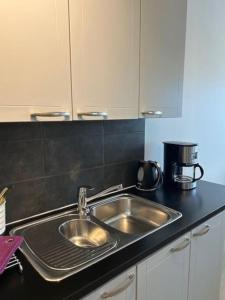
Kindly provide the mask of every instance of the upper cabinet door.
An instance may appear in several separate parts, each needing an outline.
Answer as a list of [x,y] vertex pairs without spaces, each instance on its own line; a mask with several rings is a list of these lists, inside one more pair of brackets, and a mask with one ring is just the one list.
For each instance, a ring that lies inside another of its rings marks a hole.
[[71,57],[72,65],[72,86],[74,118],[91,119],[99,119],[104,118],[115,119],[138,118],[138,113],[139,66],[139,43],[140,21],[140,0],[75,0],[77,1],[70,0]]
[[141,44],[140,89],[140,117],[150,117],[154,116],[171,117],[177,117],[181,116],[182,102],[182,95],[185,47],[186,25],[187,4],[187,0],[141,0]]
[[[0,0],[0,42],[1,40],[0,52],[0,122],[9,121],[30,121],[33,113],[33,119],[42,120],[59,120],[68,119],[71,112],[71,100],[69,46],[69,34],[68,5],[67,0]],[[41,113],[45,113],[42,118]],[[56,112],[59,114],[52,114]]]

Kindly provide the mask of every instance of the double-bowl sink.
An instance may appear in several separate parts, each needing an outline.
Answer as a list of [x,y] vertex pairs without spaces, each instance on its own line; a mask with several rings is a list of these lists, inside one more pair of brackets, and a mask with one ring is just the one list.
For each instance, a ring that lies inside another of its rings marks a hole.
[[33,266],[39,273],[42,277],[49,281],[59,281],[89,266],[119,250],[165,226],[173,222],[182,216],[182,214],[172,209],[135,195],[129,194],[122,194],[104,199],[90,205],[90,211],[88,215],[80,215],[74,210],[63,213],[24,225],[11,230],[11,234],[16,235],[22,235],[25,241],[21,247],[21,250]]

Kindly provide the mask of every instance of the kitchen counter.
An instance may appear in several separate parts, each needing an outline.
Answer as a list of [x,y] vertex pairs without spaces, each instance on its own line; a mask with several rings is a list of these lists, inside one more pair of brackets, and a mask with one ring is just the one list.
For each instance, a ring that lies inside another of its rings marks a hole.
[[51,283],[43,280],[20,253],[18,255],[24,267],[22,276],[16,270],[9,270],[0,276],[0,300],[30,300],[43,299],[66,300],[79,299],[92,291],[119,274],[148,256],[159,249],[225,209],[225,186],[220,185],[203,181],[199,181],[197,189],[189,191],[180,191],[163,188],[155,192],[140,192],[134,189],[128,190],[129,193],[134,193],[181,212],[184,217],[125,248],[82,271],[59,283]]

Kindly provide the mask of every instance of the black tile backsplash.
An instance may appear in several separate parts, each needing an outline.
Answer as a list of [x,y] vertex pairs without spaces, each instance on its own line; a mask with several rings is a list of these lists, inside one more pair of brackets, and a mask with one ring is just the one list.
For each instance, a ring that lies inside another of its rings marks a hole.
[[40,139],[33,139],[35,140],[7,141],[0,141],[0,183],[5,184],[11,182],[24,180],[44,176],[43,146],[43,141]]
[[126,120],[113,120],[105,122],[104,127],[104,133],[105,135],[112,134],[132,133],[139,132],[143,132],[144,130],[144,120],[137,119],[137,120],[128,121]]
[[144,135],[145,125],[144,120],[121,120],[117,121],[60,122],[48,123],[8,123],[0,124],[0,187],[11,186],[7,199],[7,223],[70,204],[77,201],[77,188],[81,185],[90,185],[95,187],[94,193],[115,184],[122,183],[126,186],[133,185],[136,179],[137,161],[144,158]]
[[103,127],[102,122],[98,121],[79,122],[75,121],[77,122],[66,122],[60,123],[56,122],[48,123],[43,124],[44,136],[44,137],[49,138],[70,137],[68,136],[84,135],[88,134],[89,135],[103,135]]
[[104,161],[106,164],[123,162],[126,161],[137,160],[138,158],[143,156],[143,151],[144,137],[143,133],[126,133],[128,134],[123,133],[125,134],[120,134],[106,135],[104,138],[104,153],[105,151]]
[[129,186],[133,185],[136,181],[136,177],[138,164],[138,161],[130,161],[132,162],[123,163],[112,165],[106,165],[104,168],[104,187],[107,188],[108,186],[123,183],[124,186]]
[[64,138],[45,139],[44,153],[45,161],[45,170],[47,175],[52,175],[67,172],[79,170],[79,169],[97,167],[95,166],[103,165],[103,135],[91,135],[87,134],[83,135],[80,132],[76,135]]
[[14,140],[18,140],[41,139],[43,136],[43,128],[41,124],[42,123],[4,123],[0,124],[0,141],[8,140],[12,141]]

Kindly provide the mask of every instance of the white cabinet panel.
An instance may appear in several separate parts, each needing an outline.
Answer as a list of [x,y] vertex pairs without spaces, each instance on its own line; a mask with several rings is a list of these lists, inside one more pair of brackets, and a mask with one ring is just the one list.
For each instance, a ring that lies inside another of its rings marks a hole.
[[220,286],[221,272],[221,268],[223,249],[224,238],[223,233],[222,218],[223,214],[220,214],[207,222],[201,225],[192,231],[191,256],[190,260],[189,291],[189,300],[219,300]]
[[140,80],[140,117],[143,117],[143,112],[154,111],[161,111],[163,117],[177,117],[181,115],[182,102],[183,80],[186,28],[187,0],[141,0],[141,45]]
[[136,298],[136,267],[134,267],[113,279],[83,299],[84,300],[100,300],[104,299],[121,300],[135,300]]
[[190,233],[186,234],[157,252],[137,265],[137,281],[135,278],[136,266],[132,268],[121,275],[115,278],[100,288],[83,299],[85,300],[98,300],[102,299],[125,300],[207,300],[224,300],[223,287],[224,283],[222,283],[221,296],[220,291],[221,267],[224,248],[225,232],[225,213],[221,213],[195,229]]
[[65,111],[71,113],[71,97],[69,55],[69,36],[68,5],[66,0],[1,0],[0,3],[0,38],[1,42],[0,53],[0,121],[30,121],[30,113],[40,112]]
[[190,249],[190,234],[187,234],[169,245],[138,265],[137,270],[138,281],[137,282],[137,300],[187,300],[188,284],[189,261]]
[[[73,98],[74,118],[77,118],[77,113],[88,112],[106,112],[109,119],[115,119],[138,118],[139,70],[139,43],[140,21],[140,0],[78,0],[70,2],[71,57],[72,65],[72,80]],[[83,119],[94,119],[86,116]]]

